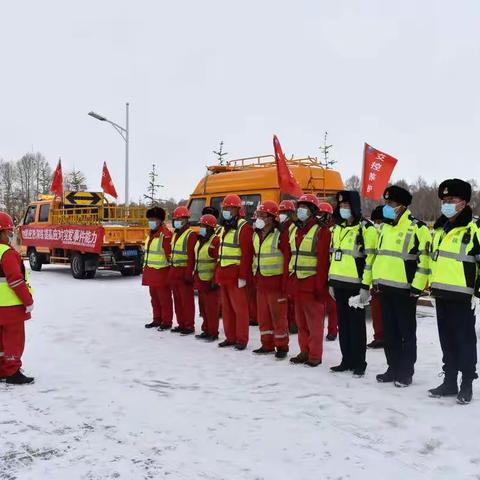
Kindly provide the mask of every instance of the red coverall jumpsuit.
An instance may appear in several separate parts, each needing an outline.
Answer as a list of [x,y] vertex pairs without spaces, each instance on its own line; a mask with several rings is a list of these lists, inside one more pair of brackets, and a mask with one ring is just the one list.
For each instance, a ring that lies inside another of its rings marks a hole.
[[[322,361],[325,309],[326,302],[329,295],[328,284],[329,253],[331,234],[328,228],[322,226],[317,233],[317,260],[316,275],[299,280],[294,272],[290,277],[289,288],[295,300],[295,315],[298,328],[298,339],[301,352],[308,353],[309,361]],[[305,226],[296,230],[296,244],[298,248],[307,232],[316,224],[315,219],[309,218]]]
[[21,358],[23,354],[25,343],[25,336],[24,321],[31,319],[31,314],[26,312],[25,307],[33,304],[33,299],[28,289],[25,279],[25,270],[19,254],[12,248],[3,254],[0,264],[0,280],[6,281],[7,283],[23,304],[14,306],[0,307],[0,377],[5,377],[15,375],[22,365]]
[[158,238],[162,232],[164,236],[162,244],[167,259],[170,259],[171,253],[171,232],[165,225],[161,225],[159,229],[154,233],[150,232],[150,234],[145,253],[146,264],[143,271],[142,285],[150,287],[149,288],[153,313],[153,322],[160,326],[170,328],[172,325],[173,311],[172,294],[168,279],[170,267],[156,269],[148,266],[148,257],[151,244],[154,238]]

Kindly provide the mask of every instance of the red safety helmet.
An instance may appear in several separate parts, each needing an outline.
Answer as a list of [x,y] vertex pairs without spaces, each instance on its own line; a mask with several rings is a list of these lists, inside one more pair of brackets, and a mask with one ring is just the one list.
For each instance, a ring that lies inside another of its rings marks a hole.
[[258,206],[257,211],[258,212],[262,212],[267,213],[271,215],[276,216],[278,215],[278,211],[279,209],[277,203],[274,201],[268,201],[268,200]]
[[293,201],[289,200],[284,200],[280,203],[279,207],[279,211],[281,212],[290,211],[295,211],[295,205]]
[[190,213],[187,207],[183,206],[176,207],[173,213],[173,219],[186,218],[184,217],[188,218],[190,217]]
[[310,204],[318,209],[320,204],[319,198],[312,194],[307,193],[300,196],[298,200],[297,204],[302,203]]
[[333,214],[333,208],[330,203],[324,202],[320,202],[318,207],[320,212],[326,213]]
[[239,196],[235,194],[229,194],[228,196],[227,194],[223,200],[223,205],[222,203],[223,208],[228,207],[232,207],[241,208],[242,206],[242,202]]
[[210,226],[210,227],[215,228],[217,223],[217,220],[215,216],[211,214],[204,214],[206,215],[202,215],[199,220],[199,224]]
[[12,219],[11,216],[4,212],[0,212],[0,230],[13,230],[14,228],[14,224]]

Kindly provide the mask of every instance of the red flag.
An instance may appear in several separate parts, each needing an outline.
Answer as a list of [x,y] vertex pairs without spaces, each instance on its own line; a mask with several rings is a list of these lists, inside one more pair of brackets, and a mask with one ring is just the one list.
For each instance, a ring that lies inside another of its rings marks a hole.
[[56,195],[57,197],[62,198],[63,194],[63,176],[62,172],[61,159],[59,159],[57,166],[54,173],[51,186],[50,191]]
[[276,135],[273,136],[273,141],[277,171],[277,177],[280,190],[283,193],[289,194],[296,197],[300,197],[303,193],[303,191],[290,170],[287,165],[286,158],[283,152],[279,141]]
[[118,196],[109,171],[107,167],[106,162],[104,162],[103,166],[101,183],[101,187],[104,192],[110,195],[115,198],[118,198]]
[[378,200],[383,196],[384,191],[387,186],[393,171],[397,162],[397,159],[372,147],[365,142],[364,155],[364,159],[362,177],[362,188],[361,193],[363,197]]

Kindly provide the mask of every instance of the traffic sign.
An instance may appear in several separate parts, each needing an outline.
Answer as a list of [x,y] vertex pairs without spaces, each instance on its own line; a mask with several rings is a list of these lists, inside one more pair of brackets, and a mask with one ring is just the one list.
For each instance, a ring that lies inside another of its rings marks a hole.
[[84,192],[78,191],[70,192],[66,191],[65,193],[64,204],[67,205],[95,206],[101,206],[103,203],[103,193],[99,192]]

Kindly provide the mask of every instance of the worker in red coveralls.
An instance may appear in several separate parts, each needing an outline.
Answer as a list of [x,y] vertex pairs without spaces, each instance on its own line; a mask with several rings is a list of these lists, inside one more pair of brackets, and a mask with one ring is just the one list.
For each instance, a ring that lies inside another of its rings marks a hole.
[[160,207],[154,207],[147,210],[146,214],[150,231],[145,243],[144,252],[144,264],[142,284],[149,287],[150,294],[153,313],[153,321],[145,325],[145,328],[152,328],[156,327],[160,330],[166,330],[172,327],[173,310],[172,295],[168,277],[170,268],[171,246],[171,233],[164,223],[166,215],[165,210]]
[[305,364],[314,368],[322,363],[325,310],[325,306],[329,293],[327,284],[329,261],[329,251],[331,235],[329,228],[318,223],[319,207],[319,200],[314,194],[303,194],[299,199],[297,205],[297,227],[295,236],[290,239],[291,255],[289,266],[289,289],[295,298],[295,316],[298,328],[298,339],[301,352],[289,360],[295,364]]
[[[329,293],[326,303],[326,314],[328,317],[328,326],[326,338],[327,341],[335,341],[338,333],[338,327],[337,308],[335,299]],[[331,230],[334,225],[333,216],[333,209],[332,205],[326,202],[320,202],[319,207],[319,222]]]
[[33,300],[28,283],[28,277],[20,255],[11,247],[14,225],[11,217],[4,212],[0,212],[0,380],[12,385],[29,384],[34,383],[34,378],[25,376],[21,370],[22,363],[21,358],[23,354],[25,343],[25,333],[24,322],[30,319],[33,308]]
[[[373,349],[384,348],[383,326],[380,299],[380,293],[375,289],[371,289],[371,299],[370,304],[373,329],[374,333],[374,337],[373,341],[367,344],[367,347]],[[378,231],[380,231],[385,221],[383,214],[383,206],[381,205],[372,210],[371,219]]]
[[[249,315],[249,326],[258,326],[257,311],[257,296],[256,281],[254,275],[251,280],[246,285],[248,301]],[[256,219],[256,209],[251,216],[249,223],[253,226]],[[245,210],[243,206],[240,210],[239,214],[241,218],[245,218]]]
[[224,329],[226,340],[219,343],[219,348],[233,346],[238,350],[245,350],[249,337],[249,320],[248,297],[246,286],[252,281],[252,265],[253,249],[252,236],[253,232],[252,228],[239,214],[242,206],[240,196],[233,194],[228,194],[223,201],[222,210],[223,228],[220,241],[218,266],[216,272],[217,282],[221,288],[221,297]]
[[190,213],[187,207],[183,206],[178,206],[173,213],[173,221],[174,231],[171,244],[172,248],[171,262],[171,266],[169,274],[169,280],[173,293],[175,313],[178,325],[170,331],[186,335],[194,334],[195,329],[194,325],[195,313],[193,278],[195,262],[195,246],[197,239],[197,235],[190,227],[189,221]]
[[215,233],[217,225],[217,220],[215,216],[211,214],[205,214],[200,217],[199,222],[199,234],[195,248],[194,286],[198,293],[198,297],[199,309],[202,313],[203,320],[202,327],[202,333],[196,336],[196,338],[211,342],[218,339],[220,291],[218,286],[215,282],[215,272],[217,263],[220,240],[219,236]]
[[278,204],[273,201],[266,201],[258,207],[256,214],[255,229],[253,236],[254,254],[252,271],[255,277],[257,289],[257,316],[259,324],[261,347],[252,352],[256,354],[267,354],[274,353],[277,359],[286,358],[289,347],[288,320],[287,315],[287,298],[286,289],[288,277],[288,266],[290,258],[290,249],[288,231],[281,232],[277,227]]
[[[296,207],[294,202],[290,200],[282,200],[279,205],[279,224],[278,228],[283,232],[288,230],[288,236],[295,234],[296,225],[294,224]],[[298,331],[295,320],[295,309],[294,300],[291,295],[287,295],[287,312],[289,328],[289,333],[297,333]]]

